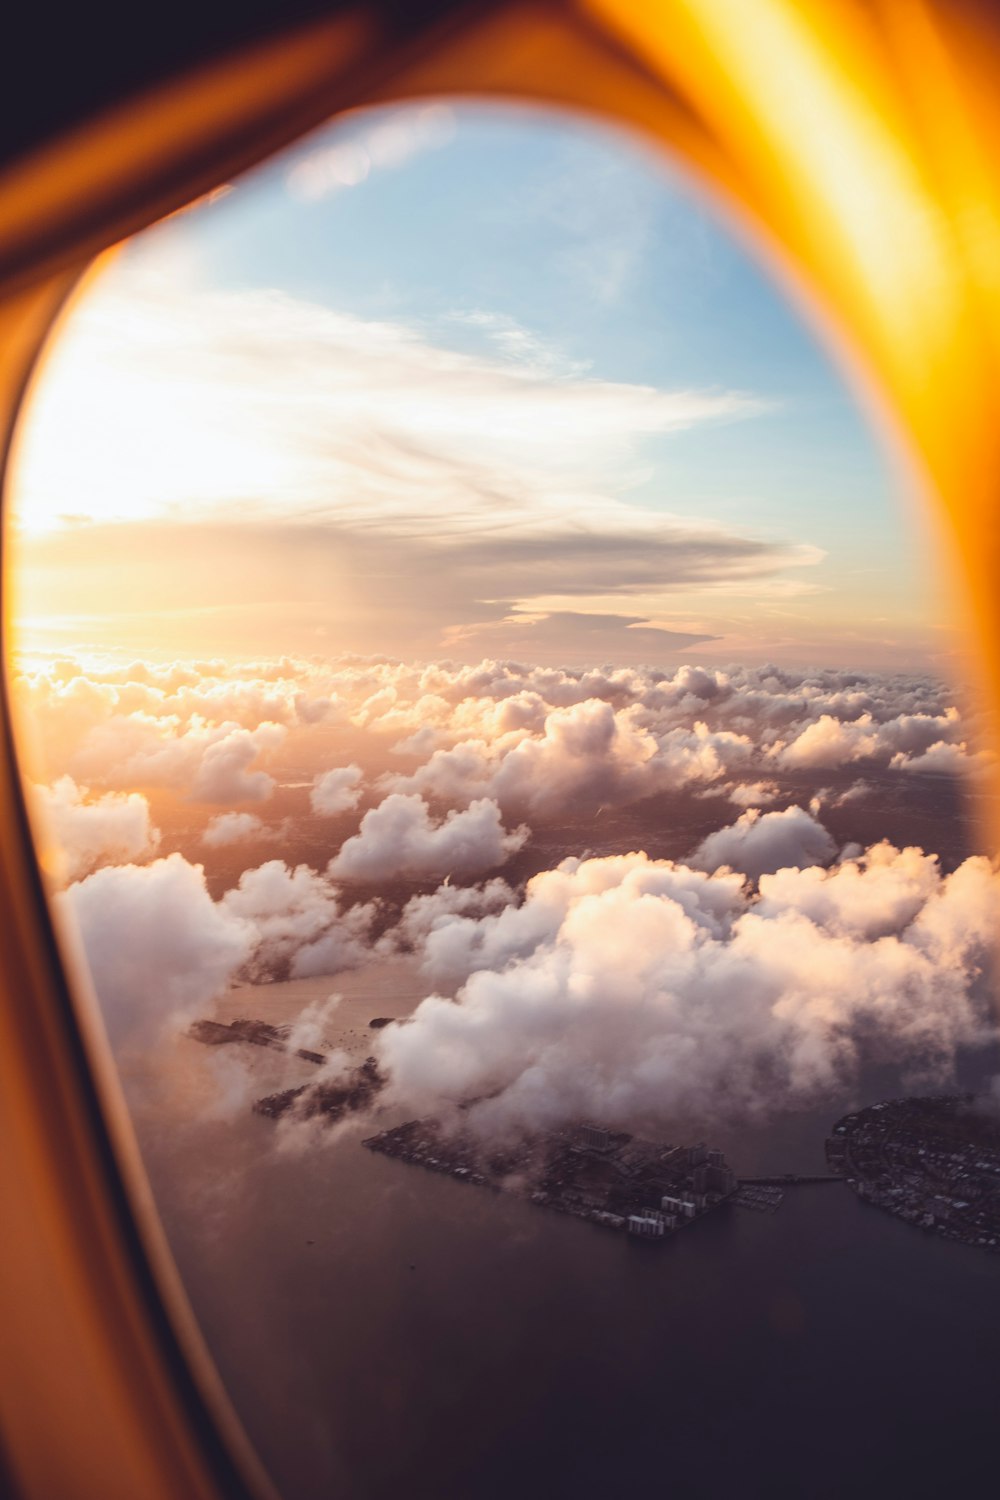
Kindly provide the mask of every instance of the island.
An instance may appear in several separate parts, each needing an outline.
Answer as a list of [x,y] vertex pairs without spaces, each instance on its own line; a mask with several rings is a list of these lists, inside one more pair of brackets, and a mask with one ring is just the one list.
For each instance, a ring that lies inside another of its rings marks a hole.
[[320,1081],[283,1090],[256,1100],[252,1107],[255,1112],[274,1119],[289,1115],[300,1121],[320,1118],[328,1124],[338,1124],[349,1115],[367,1111],[373,1106],[386,1081],[374,1057],[369,1056],[357,1067],[331,1081]]
[[436,1119],[414,1119],[368,1137],[361,1143],[371,1150],[476,1187],[513,1193],[535,1204],[650,1243],[663,1243],[673,1232],[688,1225],[734,1195],[738,1183],[722,1152],[701,1144],[686,1146],[658,1143],[586,1122],[560,1130],[523,1135],[514,1143],[491,1146],[457,1124],[446,1130]]
[[925,1230],[994,1252],[1000,1249],[1000,1109],[989,1101],[968,1094],[915,1097],[883,1101],[847,1115],[837,1122],[825,1146],[830,1170],[841,1174],[859,1198]]
[[[490,1142],[461,1122],[468,1103],[445,1123],[434,1118],[412,1119],[364,1137],[361,1144],[370,1150],[472,1186],[519,1195],[536,1205],[653,1243],[661,1243],[724,1202],[760,1212],[775,1212],[789,1186],[845,1182],[860,1199],[927,1231],[992,1252],[1000,1251],[1000,1102],[963,1093],[884,1100],[838,1119],[825,1143],[827,1173],[808,1175],[791,1173],[737,1178],[721,1151],[706,1146],[665,1144],[591,1122]],[[387,1079],[373,1055],[355,1067],[256,1099],[252,1107],[262,1117],[338,1125],[354,1115],[374,1122],[382,1108]],[[278,1050],[315,1065],[328,1063],[325,1054],[291,1045],[292,1028],[243,1017],[226,1025],[207,1018],[193,1022],[186,1034],[204,1045],[248,1044]],[[368,1024],[377,1031],[394,1022],[378,1016]]]
[[193,1022],[186,1033],[190,1038],[206,1045],[215,1046],[247,1043],[288,1053],[316,1065],[322,1065],[327,1060],[324,1054],[305,1048],[291,1047],[288,1040],[293,1028],[287,1025],[273,1025],[258,1019],[239,1018],[228,1024],[209,1019],[200,1019]]

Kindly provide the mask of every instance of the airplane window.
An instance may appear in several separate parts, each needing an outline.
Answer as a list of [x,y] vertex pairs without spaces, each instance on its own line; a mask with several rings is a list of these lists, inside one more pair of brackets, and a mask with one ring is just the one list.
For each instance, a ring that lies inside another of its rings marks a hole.
[[629,137],[569,116],[436,101],[355,114],[121,247],[78,293],[43,363],[20,430],[6,545],[13,602],[10,692],[53,909],[82,944],[160,1214],[196,1315],[249,1435],[284,1493],[300,1498],[614,1496],[653,1482],[689,1496],[929,1494],[976,1485],[993,1427],[992,1372],[1000,1356],[1000,1062],[989,958],[1000,894],[985,832],[982,729],[933,537],[867,417],[742,235],[691,183]]

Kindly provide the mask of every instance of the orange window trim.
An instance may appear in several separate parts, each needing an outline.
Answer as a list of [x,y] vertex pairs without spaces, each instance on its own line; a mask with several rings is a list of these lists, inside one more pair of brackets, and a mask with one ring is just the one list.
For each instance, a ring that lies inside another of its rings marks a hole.
[[[406,8],[359,4],[258,45],[201,64],[62,136],[0,174],[0,429],[5,453],[28,376],[66,293],[94,256],[348,107],[427,94],[486,95],[590,111],[663,144],[712,187],[819,320],[905,451],[953,557],[987,703],[1000,707],[1000,33],[994,9],[961,0],[585,0],[441,7],[415,0]],[[155,1220],[91,996],[69,994],[33,854],[5,702],[0,754],[0,1154],[5,1227],[0,1243],[0,1461],[27,1500],[194,1500],[269,1492],[200,1343]]]

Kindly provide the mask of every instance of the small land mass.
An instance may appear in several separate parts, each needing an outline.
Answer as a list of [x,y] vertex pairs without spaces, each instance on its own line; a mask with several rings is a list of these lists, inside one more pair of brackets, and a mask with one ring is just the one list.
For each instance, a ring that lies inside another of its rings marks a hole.
[[284,1052],[319,1066],[327,1061],[325,1054],[308,1049],[289,1046],[288,1039],[292,1031],[291,1025],[275,1025],[259,1020],[247,1018],[238,1018],[230,1023],[222,1023],[207,1019],[196,1019],[188,1029],[187,1036],[206,1045],[216,1046],[239,1043],[247,1043]]
[[1000,1251],[1000,1114],[968,1095],[945,1095],[884,1101],[842,1117],[825,1144],[830,1171],[841,1173],[859,1198],[924,1229],[958,1241],[996,1252]]
[[[827,1176],[788,1175],[737,1179],[721,1152],[699,1145],[668,1145],[588,1123],[525,1136],[515,1145],[493,1146],[459,1126],[446,1128],[435,1119],[410,1120],[365,1138],[362,1144],[372,1151],[481,1187],[518,1194],[534,1204],[657,1243],[724,1201],[749,1209],[773,1213],[780,1205],[786,1188],[794,1184],[844,1181],[860,1198],[916,1226],[966,1244],[1000,1253],[1000,1110],[969,1094],[888,1099],[841,1117],[826,1142]],[[254,1101],[253,1111],[271,1119],[323,1120],[331,1125],[374,1109],[387,1081],[375,1057],[369,1056],[338,1078],[287,1088]],[[321,1067],[328,1059],[324,1053],[290,1045],[293,1026],[239,1016],[227,1024],[206,1018],[192,1023],[187,1036],[205,1045],[247,1044],[279,1051]],[[400,1017],[373,1017],[368,1026],[378,1031]]]
[[375,1058],[371,1056],[339,1080],[298,1086],[265,1096],[253,1102],[253,1110],[273,1120],[289,1115],[301,1120],[324,1118],[328,1124],[337,1124],[349,1115],[366,1110],[373,1106],[386,1081]]
[[491,1148],[461,1129],[446,1131],[433,1119],[414,1119],[373,1135],[361,1142],[366,1148],[477,1187],[513,1193],[537,1205],[657,1244],[734,1195],[738,1183],[722,1152],[703,1145],[679,1146],[653,1142],[622,1132],[588,1124],[525,1136],[514,1146]]

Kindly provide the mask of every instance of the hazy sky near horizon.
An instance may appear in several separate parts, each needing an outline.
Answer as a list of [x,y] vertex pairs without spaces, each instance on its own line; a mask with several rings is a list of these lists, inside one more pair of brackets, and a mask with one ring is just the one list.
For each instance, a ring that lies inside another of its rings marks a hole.
[[490,655],[564,664],[738,660],[921,668],[942,663],[953,647],[948,620],[935,618],[933,581],[884,456],[848,390],[784,297],[686,182],[626,139],[557,115],[435,105],[358,115],[127,245],[77,299],[43,369],[22,434],[14,490],[13,580],[18,643],[28,650],[117,649],[151,655],[350,651],[471,660]]

